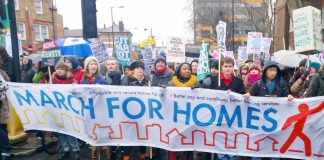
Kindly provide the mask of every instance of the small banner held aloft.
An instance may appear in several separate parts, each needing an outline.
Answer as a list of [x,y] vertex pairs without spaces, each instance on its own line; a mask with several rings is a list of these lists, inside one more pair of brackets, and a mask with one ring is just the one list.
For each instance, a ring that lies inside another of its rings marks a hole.
[[119,64],[123,66],[129,66],[131,61],[131,46],[130,41],[128,37],[116,37],[116,43],[115,41],[116,51],[116,57],[118,61]]
[[103,43],[99,42],[93,42],[95,43],[91,43],[90,47],[93,55],[98,59],[99,63],[103,63],[104,62],[108,59],[109,55],[107,51],[106,52],[106,48]]
[[145,44],[144,48],[144,52],[142,52],[143,60],[145,60],[145,62],[149,65],[154,63],[153,54],[153,48],[151,44]]
[[210,50],[210,44],[208,43],[203,43],[200,52],[199,60],[198,64],[197,75],[199,81],[204,80],[210,73],[208,58],[208,56],[212,54]]
[[221,51],[225,51],[226,49],[226,23],[222,21],[219,21],[218,25],[216,26],[217,36],[217,43],[218,47]]
[[270,51],[271,44],[272,40],[272,38],[270,38],[262,37],[261,40],[260,48],[260,52],[267,53],[271,52]]
[[241,62],[246,62],[244,61],[248,60],[248,54],[246,48],[247,50],[246,46],[240,46],[238,49],[238,61]]

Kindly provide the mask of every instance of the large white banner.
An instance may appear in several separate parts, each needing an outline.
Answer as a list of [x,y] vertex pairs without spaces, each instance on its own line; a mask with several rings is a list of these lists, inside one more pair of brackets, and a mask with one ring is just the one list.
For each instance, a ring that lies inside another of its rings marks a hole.
[[9,83],[9,89],[7,93],[9,100],[16,110],[26,130],[41,130],[54,131],[74,136],[96,146],[114,145],[137,146],[152,146],[174,151],[199,151],[258,157],[281,157],[305,159],[319,159],[324,157],[324,100],[324,96],[320,97],[304,99],[296,99],[289,103],[286,98],[275,98],[255,97],[248,100],[238,94],[206,89],[174,88],[138,87],[131,87],[95,85],[41,85],[14,83]]

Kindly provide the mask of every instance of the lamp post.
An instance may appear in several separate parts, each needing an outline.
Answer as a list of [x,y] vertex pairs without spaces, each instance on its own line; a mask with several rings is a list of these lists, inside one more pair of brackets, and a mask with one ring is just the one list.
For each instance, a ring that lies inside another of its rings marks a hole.
[[113,55],[115,53],[115,49],[114,42],[115,41],[114,34],[114,28],[113,13],[113,8],[124,8],[124,6],[115,6],[117,7],[113,6],[111,8],[111,14],[112,28],[112,35],[113,49]]
[[153,36],[152,33],[152,28],[145,28],[143,29],[146,31],[149,29],[150,29],[150,36],[152,37]]

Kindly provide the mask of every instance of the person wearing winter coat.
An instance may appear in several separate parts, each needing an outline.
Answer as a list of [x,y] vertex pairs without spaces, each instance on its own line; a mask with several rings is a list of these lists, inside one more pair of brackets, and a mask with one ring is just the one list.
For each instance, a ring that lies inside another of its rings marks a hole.
[[218,78],[217,80],[219,70],[218,69],[219,61],[217,60],[215,60],[211,62],[210,69],[210,76],[208,77],[204,80],[203,80],[202,84],[202,88],[209,89],[210,85],[211,87],[211,82],[214,81],[218,81]]
[[150,77],[152,82],[152,86],[162,87],[166,87],[168,83],[172,78],[172,73],[167,66],[167,65],[166,61],[164,57],[157,57],[154,64],[155,70],[151,75]]
[[130,67],[130,71],[126,77],[122,80],[121,85],[124,86],[149,86],[149,78],[145,75],[144,71],[145,67],[144,63],[141,61],[135,61],[131,63]]
[[14,80],[13,60],[12,57],[9,56],[8,53],[4,47],[0,45],[0,63],[1,69],[3,69],[6,73],[9,76],[10,80]]
[[82,67],[81,66],[81,65],[76,57],[71,56],[68,56],[64,57],[64,62],[72,68],[72,73],[74,78],[77,82],[77,84],[80,84],[84,77],[84,71]]
[[[288,97],[288,101],[290,101],[294,99],[294,97],[293,96],[289,94],[289,85],[283,80],[280,69],[277,63],[273,61],[271,61],[264,65],[262,76],[260,81],[255,82],[252,86],[251,92],[244,95],[244,97],[248,99],[252,96],[265,97]],[[255,160],[261,160],[261,158],[259,157],[253,157],[250,159]],[[277,160],[280,158],[269,158],[272,160]]]
[[[84,78],[81,82],[81,84],[93,84],[106,85],[108,84],[104,78],[100,73],[100,65],[98,60],[94,56],[90,56],[86,58],[84,64],[84,70],[85,70],[84,74]],[[91,155],[92,159],[100,159],[102,154],[104,154],[107,159],[108,160],[110,159],[110,146],[100,147],[91,146]]]
[[[8,134],[7,128],[7,124],[9,121],[9,115],[10,111],[8,99],[6,98],[0,100],[0,149],[1,157],[0,159],[5,160],[6,160],[10,159],[11,153],[10,155],[11,148],[9,139]],[[8,82],[11,80],[4,70],[0,68],[0,76],[3,78],[0,78]]]
[[47,67],[45,67],[43,66],[43,62],[41,61],[37,62],[39,63],[34,63],[33,65],[33,69],[35,73],[33,77],[32,82],[38,84],[44,84],[48,83],[48,80],[46,76],[48,75],[48,71]]
[[245,63],[241,65],[243,66],[240,66],[239,71],[239,76],[238,77],[242,79],[244,82],[247,77],[249,70],[249,68],[252,63],[253,62],[248,62],[250,63]]
[[[62,146],[59,153],[59,159],[63,159],[68,158],[72,160],[76,160],[80,158],[80,150],[77,138],[64,134],[58,133],[59,140]],[[76,81],[73,76],[70,66],[69,66],[63,62],[58,62],[55,66],[55,73],[53,74],[52,81],[53,84],[72,84],[76,83]],[[71,157],[68,157],[70,151],[72,151]]]
[[[179,87],[191,87],[192,89],[201,87],[197,77],[193,74],[192,73],[192,68],[190,64],[185,62],[186,63],[182,63],[176,68],[175,73],[170,82],[168,82],[168,86]],[[193,156],[192,152],[169,152],[169,160],[176,160],[178,156],[181,159],[191,160]]]
[[251,90],[251,88],[253,84],[261,79],[262,69],[261,70],[261,65],[257,63],[254,63],[250,65],[247,77],[246,78],[244,81],[244,84],[246,92],[249,93]]
[[21,73],[21,82],[26,83],[33,83],[32,80],[35,73],[35,72],[32,67],[33,67],[32,60],[27,58],[29,57],[27,56],[23,56],[22,60]]
[[299,62],[299,65],[297,69],[294,73],[293,75],[289,80],[289,86],[291,87],[303,74],[306,68],[307,60],[306,58],[302,60]]
[[261,81],[260,80],[253,84],[252,89],[251,87],[251,92],[246,94],[245,97],[249,98],[250,96],[269,97],[288,97],[288,100],[292,100],[294,98],[290,93],[289,87],[288,85],[282,78],[281,72],[279,67],[277,63],[272,61],[271,61],[264,65]]
[[310,82],[310,84],[309,84],[307,92],[306,97],[312,97],[323,96],[324,94],[324,71],[323,69],[318,72],[320,73],[318,73],[314,76]]
[[85,63],[84,67],[85,69],[84,78],[81,82],[81,84],[99,84],[106,85],[108,84],[106,80],[104,78],[100,73],[99,67],[99,63],[97,59],[93,56],[90,56],[85,59]]
[[[143,62],[138,60],[131,63],[130,67],[130,71],[127,76],[127,77],[124,78],[121,83],[122,86],[149,86],[150,84],[150,82],[147,76],[145,76],[145,71],[144,73],[145,66]],[[146,147],[141,147],[123,147],[124,153],[124,155],[123,160],[131,160],[144,159],[146,156]],[[130,152],[135,153],[133,156]]]
[[122,72],[118,69],[118,63],[116,59],[112,57],[110,57],[106,62],[106,67],[107,73],[106,71],[105,79],[109,85],[120,85],[121,81]]
[[309,68],[305,70],[304,71],[303,75],[292,85],[290,89],[293,96],[298,98],[302,98],[307,92],[308,87],[312,78],[317,74],[320,68],[320,64],[315,62],[311,62],[309,65]]

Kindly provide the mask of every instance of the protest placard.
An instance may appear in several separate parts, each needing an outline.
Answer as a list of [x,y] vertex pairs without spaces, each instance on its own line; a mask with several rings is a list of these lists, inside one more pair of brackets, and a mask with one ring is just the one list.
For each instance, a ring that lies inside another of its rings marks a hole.
[[294,39],[295,51],[298,52],[302,53],[306,52],[310,53],[313,51],[318,51],[316,52],[322,51],[322,38],[321,31],[321,11],[311,6],[307,6],[293,11],[293,19]]
[[246,62],[244,61],[248,60],[248,55],[246,46],[240,46],[238,49],[238,61],[241,62]]
[[258,32],[249,32],[248,35],[247,50],[248,53],[259,54],[260,54],[260,50],[262,35],[262,33]]
[[210,44],[208,43],[202,43],[202,46],[200,52],[199,60],[198,62],[197,77],[199,81],[206,79],[206,77],[210,74],[210,70],[209,65],[208,56],[212,54],[210,50]]
[[128,37],[116,37],[116,43],[115,41],[116,51],[116,58],[119,64],[123,66],[129,66],[131,61],[131,46],[130,41]]
[[103,43],[99,42],[93,42],[95,43],[91,43],[90,46],[91,50],[93,55],[98,59],[99,63],[103,63],[104,62],[108,59],[109,55],[107,51],[106,52],[106,48]]
[[271,52],[270,51],[271,44],[272,40],[272,38],[270,38],[262,37],[261,39],[260,52],[267,53]]
[[168,62],[177,63],[181,63],[185,62],[185,45],[183,41],[180,37],[168,37],[167,48],[166,57],[166,61]]
[[39,130],[57,132],[79,138],[93,146],[149,146],[166,149],[172,151],[197,151],[227,154],[252,157],[270,157],[304,159],[320,159],[324,157],[324,141],[323,136],[324,96],[287,101],[287,98],[263,97],[252,97],[248,100],[239,94],[233,92],[229,94],[224,91],[207,89],[203,90],[193,90],[188,87],[171,88],[127,86],[115,86],[103,87],[99,85],[84,86],[80,85],[42,85],[19,83],[8,83],[9,89],[6,94],[10,102],[13,106],[26,130]]
[[222,21],[219,21],[218,25],[216,27],[217,37],[217,41],[218,49],[222,51],[225,51],[226,49],[226,23]]

